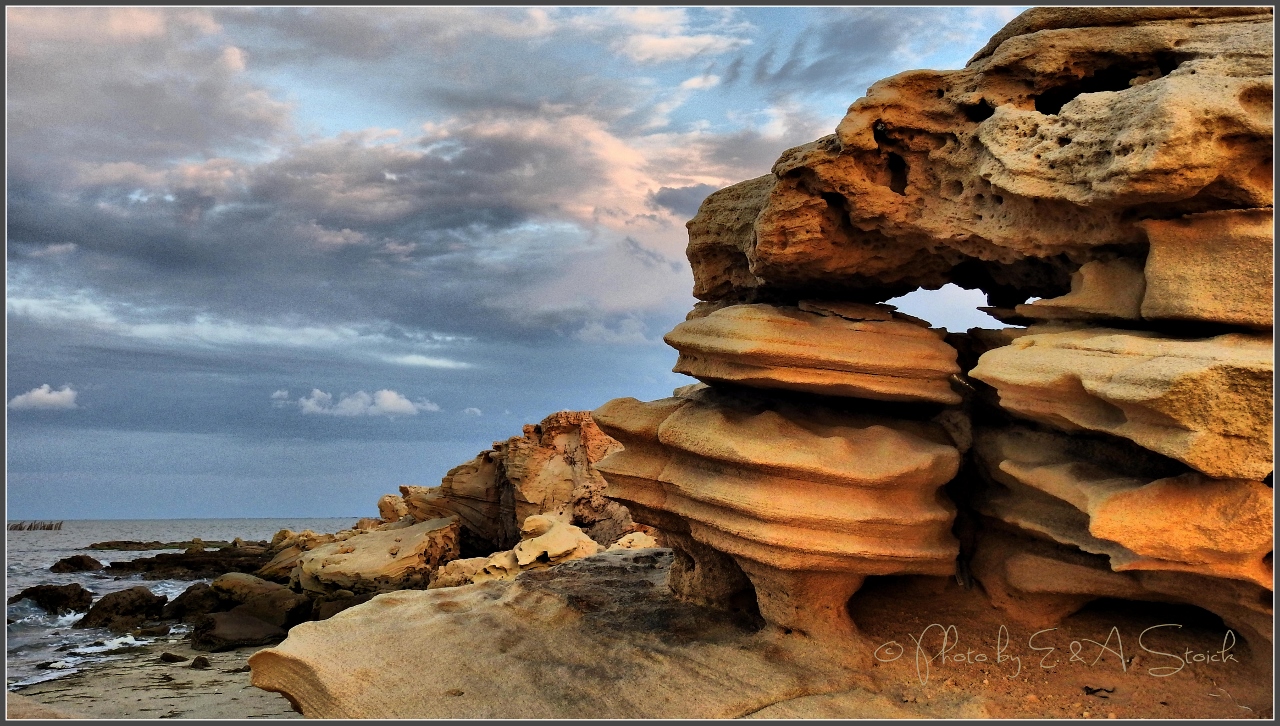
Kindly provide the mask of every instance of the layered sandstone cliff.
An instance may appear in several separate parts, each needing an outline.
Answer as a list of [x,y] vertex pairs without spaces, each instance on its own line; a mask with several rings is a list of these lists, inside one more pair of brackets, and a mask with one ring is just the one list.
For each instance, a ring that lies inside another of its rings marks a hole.
[[[438,489],[407,488],[380,504],[384,524],[458,516],[463,547],[485,550],[436,568],[432,592],[385,595],[254,657],[254,683],[292,695],[309,715],[419,717],[462,714],[450,697],[424,689],[409,664],[421,652],[390,624],[408,622],[449,643],[448,695],[495,683],[476,703],[517,703],[520,715],[583,715],[561,681],[528,674],[580,672],[588,694],[609,683],[606,713],[638,717],[743,715],[735,689],[776,695],[782,678],[811,683],[871,670],[871,653],[852,616],[867,577],[919,574],[969,602],[982,595],[984,611],[1029,627],[1050,628],[1097,599],[1191,605],[1215,614],[1269,664],[1273,594],[1272,13],[1268,8],[1035,8],[1016,18],[961,70],[908,72],[883,80],[850,107],[834,134],[785,152],[769,173],[709,195],[687,229],[698,306],[665,338],[680,354],[675,370],[700,380],[657,402],[618,398],[585,415],[558,414],[452,472]],[[594,546],[564,528],[579,524],[600,545],[632,521],[655,528],[672,553],[662,595],[684,601],[672,606],[625,590],[626,576],[585,577],[615,567],[636,576],[642,558],[579,557]],[[882,304],[899,294],[949,283],[981,290],[1004,329],[947,333]],[[372,686],[333,663],[365,647],[362,664],[388,675]],[[730,620],[749,624],[731,636],[709,633]],[[487,626],[473,637],[457,619],[474,616]],[[554,583],[573,579],[594,594]],[[828,715],[867,715],[851,706]]]
[[[1268,641],[1272,569],[1272,15],[1267,9],[1055,9],[1028,10],[959,71],[910,71],[879,82],[853,104],[832,135],[785,152],[769,174],[713,193],[688,225],[698,307],[665,339],[681,353],[675,369],[711,386],[654,403],[614,400],[594,412],[600,427],[627,447],[600,462],[611,496],[627,504],[636,520],[664,529],[677,552],[670,585],[693,600],[723,604],[750,586],[765,620],[784,628],[849,634],[843,604],[869,574],[972,572],[996,605],[1033,622],[1061,618],[1099,596],[1193,603]],[[992,315],[1022,328],[945,335],[876,303],[912,290],[950,283],[986,292]],[[960,548],[950,540],[954,506],[973,524]]]

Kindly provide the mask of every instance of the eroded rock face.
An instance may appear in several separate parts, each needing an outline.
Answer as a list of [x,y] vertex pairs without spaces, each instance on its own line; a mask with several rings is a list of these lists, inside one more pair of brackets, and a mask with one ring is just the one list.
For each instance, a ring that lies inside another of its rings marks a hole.
[[970,375],[997,388],[1001,407],[1018,415],[1068,431],[1099,431],[1126,438],[1148,449],[1183,462],[1212,477],[1260,480],[1272,471],[1272,423],[1273,365],[1271,336],[1228,334],[1200,340],[1170,338],[1149,332],[1106,329],[1087,329],[1064,332],[1023,335],[1008,345],[984,353]]
[[430,520],[409,526],[366,532],[338,541],[318,546],[300,556],[297,568],[298,583],[302,590],[320,593],[344,590],[357,594],[402,589],[425,588],[428,584],[431,572],[439,565],[458,557],[460,526],[455,517]]
[[524,571],[549,567],[596,554],[602,548],[580,529],[556,519],[540,515],[534,515],[527,518],[521,528],[521,541],[511,550],[496,553],[486,558],[470,558],[447,563],[433,573],[430,585],[432,589],[495,580],[511,580]]
[[524,435],[495,443],[493,449],[477,456],[474,460],[450,470],[439,487],[401,486],[406,511],[420,521],[441,516],[458,516],[462,522],[465,554],[485,554],[513,548],[520,540],[519,526],[531,515],[548,515],[582,528],[598,542],[606,545],[633,528],[625,510],[602,495],[605,483],[593,466],[618,445],[596,427],[588,412],[563,411],[550,415],[537,426],[526,426]]
[[[521,575],[514,581],[493,581],[468,587],[384,594],[323,622],[298,625],[281,645],[257,652],[249,659],[254,686],[282,693],[308,718],[733,718],[753,714],[772,704],[782,704],[785,717],[986,716],[979,701],[918,711],[864,686],[855,669],[790,637],[759,628],[757,619],[706,609],[675,599],[663,585],[671,555],[668,551],[641,549],[609,552]],[[432,676],[423,680],[421,643],[433,644]],[[831,694],[821,711],[800,700],[810,694]]]
[[1274,225],[1272,208],[1243,210],[1230,210],[1191,215],[1178,219],[1149,219],[1138,223],[1147,235],[1150,245],[1145,267],[1145,291],[1141,306],[1142,317],[1151,320],[1181,320],[1204,321],[1269,329],[1273,327],[1273,275]]
[[[938,489],[955,475],[961,458],[940,425],[870,416],[700,389],[686,395],[649,403],[619,398],[592,412],[600,427],[626,447],[597,465],[610,483],[609,495],[626,503],[635,517],[667,532],[683,532],[712,550],[729,555],[754,586],[761,613],[772,624],[813,635],[852,637],[854,629],[843,606],[867,574],[947,574],[953,572],[957,545],[949,530],[955,513],[938,495]],[[696,600],[712,601],[733,596],[731,591],[704,595],[689,593]],[[712,580],[708,587],[729,589]]]
[[1273,491],[1260,481],[1211,479],[1195,472],[1157,478],[1128,476],[1107,466],[1101,457],[1083,455],[1099,453],[1097,446],[1087,448],[1062,435],[1012,428],[980,432],[976,449],[978,459],[1000,490],[977,501],[979,511],[1025,530],[1029,530],[1090,553],[1109,556],[1112,570],[1185,571],[1213,577],[1243,580],[1270,589],[1274,578],[1270,555],[1272,549]]
[[708,383],[733,383],[752,387],[794,390],[834,396],[865,398],[889,401],[922,401],[957,404],[962,398],[950,388],[950,376],[959,373],[955,349],[943,342],[941,331],[933,331],[906,316],[896,315],[890,306],[880,306],[802,301],[797,308],[758,304],[729,306],[682,323],[663,338],[681,353],[673,372],[688,374]]
[[986,592],[992,604],[1023,624],[1035,627],[1051,627],[1090,602],[1103,597],[1142,601],[1188,603],[1215,613],[1246,641],[1257,645],[1270,644],[1273,638],[1271,594],[1267,589],[1249,582],[1171,571],[1112,571],[1105,558],[998,527],[987,527],[981,530],[970,570]]
[[883,300],[919,287],[936,288],[948,282],[985,289],[992,304],[1010,308],[1032,296],[1051,298],[1067,293],[1071,274],[1086,262],[1124,257],[1140,261],[1147,236],[1140,219],[1166,219],[1216,210],[1272,206],[1272,15],[1268,9],[1196,9],[1200,17],[1189,17],[1180,9],[1111,9],[1111,21],[1101,26],[1093,13],[1073,9],[1037,8],[1025,13],[961,71],[909,71],[878,82],[850,108],[833,135],[786,152],[768,175],[713,193],[688,227],[696,296],[704,300],[769,296],[788,299],[820,290],[862,300]]

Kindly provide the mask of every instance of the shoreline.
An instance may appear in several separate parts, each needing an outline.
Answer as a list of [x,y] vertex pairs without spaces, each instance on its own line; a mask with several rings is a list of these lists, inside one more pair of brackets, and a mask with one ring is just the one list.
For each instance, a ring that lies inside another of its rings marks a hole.
[[[186,718],[205,719],[269,719],[302,718],[283,696],[256,688],[251,683],[246,660],[261,647],[249,647],[221,652],[201,652],[191,649],[189,640],[146,644],[116,660],[91,665],[69,676],[23,687],[7,693],[24,696],[26,700],[67,713],[69,717],[92,719]],[[165,652],[187,657],[186,661],[175,663],[161,662],[160,655]],[[189,664],[198,656],[206,657],[210,663],[209,669],[192,669]]]

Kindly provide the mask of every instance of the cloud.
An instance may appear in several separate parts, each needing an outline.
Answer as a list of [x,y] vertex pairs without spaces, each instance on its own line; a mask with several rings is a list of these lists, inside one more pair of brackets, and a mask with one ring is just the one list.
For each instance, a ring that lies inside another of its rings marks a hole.
[[400,365],[422,367],[448,369],[458,369],[471,368],[470,364],[445,358],[431,357],[414,354],[391,356],[385,358],[386,361]]
[[691,219],[696,213],[704,199],[719,188],[713,185],[705,184],[698,184],[682,187],[661,187],[650,195],[650,199],[654,205],[667,209],[679,216]]
[[482,416],[482,412],[479,408],[471,407],[466,408],[461,412],[465,415],[474,416],[478,417]]
[[309,395],[299,399],[298,404],[303,414],[318,414],[348,417],[359,416],[413,416],[422,411],[440,411],[440,406],[425,399],[415,402],[392,390],[386,389],[379,390],[371,395],[364,391],[343,395],[335,404],[332,394],[314,388]]
[[287,389],[280,389],[272,393],[270,397],[273,400],[285,400],[289,399],[289,393]]
[[588,343],[608,345],[656,345],[661,343],[660,339],[650,339],[645,334],[648,327],[643,321],[629,316],[617,322],[615,327],[610,327],[599,321],[590,321],[573,334],[576,339]]
[[716,55],[739,48],[750,43],[750,40],[708,34],[688,35],[670,35],[638,34],[629,37],[618,44],[618,50],[637,62],[646,63],[656,63],[685,60],[701,55]]
[[52,390],[50,384],[43,384],[37,388],[14,397],[9,403],[8,407],[15,410],[28,409],[57,410],[78,409],[76,402],[77,392],[67,385],[56,391]]

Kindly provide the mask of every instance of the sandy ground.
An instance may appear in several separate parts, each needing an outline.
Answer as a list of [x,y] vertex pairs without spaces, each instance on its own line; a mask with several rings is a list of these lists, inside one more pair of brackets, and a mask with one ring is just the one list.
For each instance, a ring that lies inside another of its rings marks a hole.
[[[1144,603],[1096,604],[1062,622],[1057,629],[1039,633],[1008,621],[976,590],[964,590],[942,578],[871,578],[850,608],[864,638],[881,645],[866,691],[806,698],[752,715],[769,718],[847,714],[845,700],[880,702],[883,718],[955,716],[958,709],[978,709],[970,717],[1021,718],[1273,718],[1271,652],[1255,652],[1246,644],[1235,645],[1227,662],[1189,661],[1175,673],[1157,678],[1180,664],[1173,655],[1217,654],[1223,646],[1224,625],[1199,610]],[[252,687],[245,665],[257,647],[222,653],[196,653],[184,642],[149,645],[121,660],[95,666],[70,677],[18,690],[31,701],[87,718],[299,718],[284,697]],[[190,658],[205,655],[213,667],[204,671],[158,660],[164,650]],[[1147,635],[1146,645],[1167,654],[1156,655],[1138,645],[1138,635],[1157,622],[1183,624]],[[940,657],[944,628],[953,625],[945,658]],[[924,644],[916,658],[915,639]]]
[[[1214,663],[1210,657],[1220,657],[1227,628],[1213,616],[1198,609],[1171,605],[1098,601],[1047,631],[1019,626],[988,605],[980,589],[963,590],[951,580],[895,578],[871,578],[853,601],[851,612],[863,635],[881,648],[872,670],[880,693],[908,705],[953,699],[960,694],[981,697],[991,718],[1200,718],[1272,718],[1273,678],[1270,650],[1263,644],[1258,652],[1241,642],[1227,650],[1234,658]],[[1161,628],[1148,632],[1139,646],[1141,631],[1155,624],[1180,624],[1182,628]],[[955,626],[949,633],[946,657],[941,656],[944,629]],[[923,644],[917,659],[916,640]]]
[[[247,648],[219,653],[202,653],[192,650],[187,642],[148,645],[120,660],[95,665],[69,677],[19,689],[16,693],[79,718],[193,718],[216,719],[265,718],[301,718],[282,696],[252,687],[246,666],[248,657],[261,648]],[[210,669],[190,669],[191,660],[179,663],[163,663],[159,657],[163,651],[193,659],[203,654],[210,662]]]

